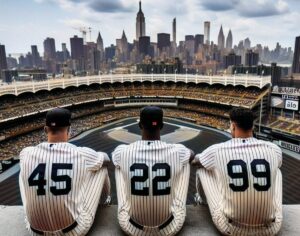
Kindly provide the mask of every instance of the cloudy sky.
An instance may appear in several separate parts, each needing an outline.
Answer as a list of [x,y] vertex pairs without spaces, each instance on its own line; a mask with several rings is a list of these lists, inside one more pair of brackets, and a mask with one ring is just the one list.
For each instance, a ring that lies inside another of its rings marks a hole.
[[[183,40],[186,34],[203,34],[203,21],[211,21],[211,40],[217,43],[217,34],[222,23],[226,35],[231,27],[233,34],[234,44],[247,37],[252,41],[252,45],[259,43],[274,48],[277,41],[284,47],[294,47],[295,37],[300,35],[300,0],[142,0],[143,8],[146,19],[146,34],[151,36],[151,41],[157,41],[157,33],[162,32],[172,33],[172,18],[177,17],[177,40]],[[7,53],[27,53],[30,49],[30,45],[37,44],[40,52],[43,52],[42,42],[47,37],[54,37],[56,41],[56,48],[60,50],[62,42],[66,42],[69,48],[69,38],[76,34],[82,35],[76,28],[85,26],[92,28],[92,39],[95,40],[98,32],[101,31],[105,46],[115,43],[115,38],[120,38],[124,28],[128,39],[131,43],[135,36],[135,20],[138,9],[138,0],[0,0],[0,44],[5,44]]]

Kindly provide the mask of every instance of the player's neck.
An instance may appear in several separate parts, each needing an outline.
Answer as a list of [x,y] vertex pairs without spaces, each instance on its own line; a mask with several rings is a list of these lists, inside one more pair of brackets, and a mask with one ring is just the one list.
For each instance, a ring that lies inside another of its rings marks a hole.
[[238,131],[235,135],[235,138],[243,138],[241,139],[252,138],[253,136],[253,132],[251,131],[247,132],[241,131],[239,133]]
[[160,140],[160,135],[159,131],[158,133],[151,134],[144,132],[143,132],[142,136],[142,140]]
[[51,143],[55,143],[68,142],[68,138],[67,137],[59,136],[48,136],[48,142]]

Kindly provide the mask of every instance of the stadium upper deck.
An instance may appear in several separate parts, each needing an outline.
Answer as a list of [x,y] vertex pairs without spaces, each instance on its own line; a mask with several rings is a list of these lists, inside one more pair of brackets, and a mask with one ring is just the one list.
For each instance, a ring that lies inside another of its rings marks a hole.
[[271,83],[271,76],[262,76],[264,77],[256,76],[229,75],[223,76],[210,76],[186,74],[187,75],[177,74],[134,74],[124,75],[126,74],[116,75],[112,74],[110,75],[87,76],[85,77],[74,77],[67,79],[56,79],[38,82],[32,82],[16,83],[8,85],[4,85],[0,87],[0,95],[12,94],[16,95],[27,92],[31,92],[35,93],[41,90],[49,90],[56,88],[66,88],[72,86],[89,85],[94,83],[98,84],[109,83],[122,82],[120,83],[129,82],[133,82],[137,81],[142,82],[148,81],[152,82],[156,81],[171,82],[175,82],[193,83],[197,84],[202,83],[206,83],[210,85],[217,84],[238,86],[239,85],[246,87],[254,86],[255,87],[262,88]]
[[150,97],[174,98],[184,100],[192,100],[216,104],[220,104],[228,107],[235,106],[240,106],[252,108],[258,104],[261,98],[269,93],[268,85],[261,89],[253,86],[249,87],[216,84],[210,85],[206,83],[192,83],[178,82],[146,81],[142,82],[138,81],[133,82],[126,82],[104,83],[100,84],[94,83],[88,85],[84,84],[77,86],[70,86],[63,88],[59,87],[50,90],[46,89],[33,92],[24,92],[18,95],[7,94],[0,97],[0,122],[4,122],[13,119],[24,116],[29,116],[40,112],[44,112],[54,107],[61,106],[66,107],[79,104],[112,99],[116,99]]

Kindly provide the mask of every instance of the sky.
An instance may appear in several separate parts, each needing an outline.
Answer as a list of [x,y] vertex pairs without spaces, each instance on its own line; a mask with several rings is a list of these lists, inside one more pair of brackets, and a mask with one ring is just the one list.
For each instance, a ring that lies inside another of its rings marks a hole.
[[[157,33],[163,32],[172,33],[172,21],[175,16],[177,20],[177,40],[184,40],[185,35],[204,33],[204,21],[211,21],[211,40],[217,43],[217,35],[222,24],[226,38],[230,28],[232,31],[234,44],[238,44],[239,41],[249,37],[253,45],[260,43],[273,49],[278,41],[284,47],[294,47],[295,37],[300,35],[300,0],[142,0],[142,7],[146,20],[146,35],[150,36],[152,42],[157,42]],[[67,47],[70,48],[70,37],[77,35],[81,36],[78,27],[92,27],[92,40],[95,41],[100,30],[105,46],[116,43],[116,38],[120,38],[124,29],[129,42],[133,41],[135,37],[135,25],[139,0],[0,0],[0,44],[6,45],[6,53],[27,53],[32,45],[37,45],[39,52],[43,54],[43,42],[46,37],[53,37],[56,41],[56,50],[61,50],[61,43],[67,43]]]

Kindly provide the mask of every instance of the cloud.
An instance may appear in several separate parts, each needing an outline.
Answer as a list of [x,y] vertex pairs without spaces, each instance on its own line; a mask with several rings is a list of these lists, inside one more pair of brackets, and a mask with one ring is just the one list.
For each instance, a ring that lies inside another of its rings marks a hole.
[[205,9],[213,11],[225,11],[230,10],[235,8],[235,5],[240,1],[238,0],[202,0],[201,4]]
[[275,1],[267,0],[256,0],[252,2],[248,1],[241,1],[237,8],[239,12],[240,15],[246,17],[266,17],[270,16],[281,15],[286,13],[289,12],[289,8],[287,3],[285,1],[281,0],[280,0],[275,3],[273,2]]
[[118,12],[118,13],[123,12],[132,12],[133,10],[133,9],[124,5],[121,1],[117,0],[111,1],[113,0],[93,0],[88,3],[88,6],[93,10],[97,12],[111,13]]
[[285,13],[289,12],[289,7],[287,1],[288,0],[233,0],[200,0],[200,4],[204,9],[217,12],[224,11],[233,10],[239,15],[245,17],[265,17],[285,14]]

